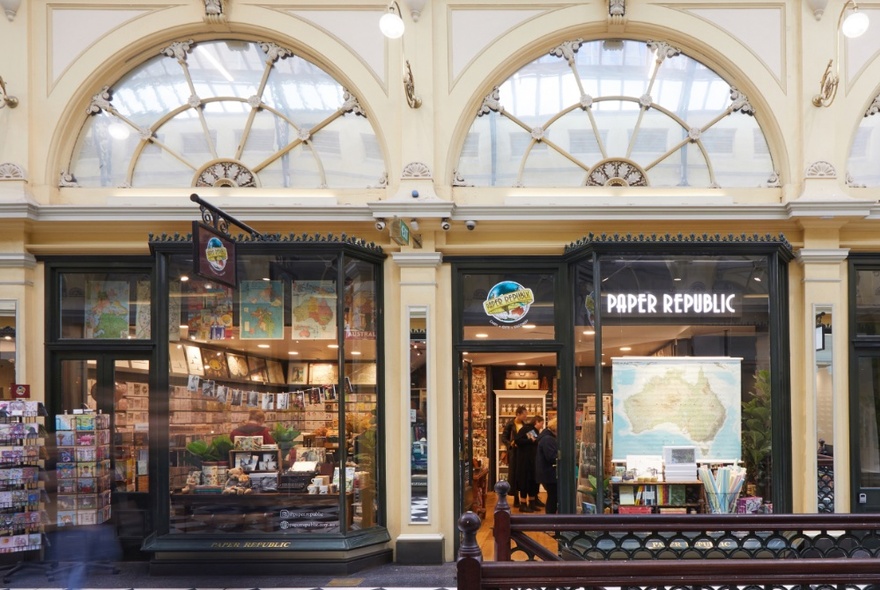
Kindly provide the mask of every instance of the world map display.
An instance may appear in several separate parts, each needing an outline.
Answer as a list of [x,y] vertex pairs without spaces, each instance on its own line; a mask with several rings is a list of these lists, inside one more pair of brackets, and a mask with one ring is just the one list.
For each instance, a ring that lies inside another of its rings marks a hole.
[[242,281],[239,286],[241,304],[240,325],[240,339],[283,339],[284,329],[283,309],[284,291],[283,283],[279,281]]
[[627,357],[613,359],[613,459],[623,461],[629,455],[656,455],[665,446],[692,445],[697,448],[697,460],[740,460],[741,453],[741,359],[708,357]]

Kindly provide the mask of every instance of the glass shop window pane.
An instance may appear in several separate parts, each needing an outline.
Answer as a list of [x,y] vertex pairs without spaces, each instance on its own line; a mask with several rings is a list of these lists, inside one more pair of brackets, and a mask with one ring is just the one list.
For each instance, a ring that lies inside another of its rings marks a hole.
[[151,338],[151,278],[149,273],[70,273],[61,273],[60,279],[61,327],[60,339],[92,339],[96,340],[119,339],[147,340]]
[[[174,256],[169,268],[170,364],[171,533],[313,534],[342,532],[375,524],[376,482],[368,477],[367,458],[376,466],[377,450],[366,451],[366,437],[356,441],[355,435],[369,432],[376,441],[376,280],[379,266],[347,259],[344,288],[338,289],[339,258],[335,253],[324,256],[239,255],[237,286],[233,289],[191,275],[192,261],[188,256]],[[341,352],[345,359],[344,370],[338,364]],[[363,465],[354,458],[362,453]],[[344,327],[344,341],[338,338]]]
[[[510,272],[506,273],[468,273],[462,275],[464,304],[463,322],[465,340],[552,340],[555,336],[554,292],[556,279],[552,273],[530,273]],[[510,330],[516,330],[515,336],[511,335]]]

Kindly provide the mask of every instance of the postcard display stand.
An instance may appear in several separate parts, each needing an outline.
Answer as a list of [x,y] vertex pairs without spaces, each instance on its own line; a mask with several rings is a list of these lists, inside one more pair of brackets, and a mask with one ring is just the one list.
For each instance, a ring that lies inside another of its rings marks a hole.
[[26,569],[38,569],[49,573],[39,562],[25,561],[29,556],[40,559],[44,538],[44,525],[47,521],[44,498],[45,491],[40,482],[41,461],[40,452],[45,432],[40,421],[47,413],[42,403],[35,401],[14,400],[0,402],[0,555],[0,570],[3,582],[7,582],[15,572]]
[[57,512],[56,521],[58,527],[94,525],[109,521],[111,513],[110,468],[110,416],[106,414],[89,413],[56,415],[56,441],[58,449],[57,476]]

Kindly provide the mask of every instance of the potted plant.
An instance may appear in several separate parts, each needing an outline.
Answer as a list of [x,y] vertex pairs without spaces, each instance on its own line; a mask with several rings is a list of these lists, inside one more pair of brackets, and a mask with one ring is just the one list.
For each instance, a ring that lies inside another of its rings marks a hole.
[[[278,446],[283,458],[289,457],[288,456],[295,440],[301,433],[300,431],[291,426],[289,428],[280,422],[275,424],[275,425],[271,433]],[[295,459],[295,456],[291,461],[292,463]]]
[[196,467],[201,467],[203,475],[203,482],[207,485],[221,485],[225,480],[225,472],[228,467],[229,452],[234,447],[229,435],[217,435],[209,444],[203,440],[195,440],[187,444],[188,458]]
[[771,390],[770,371],[766,369],[760,369],[755,372],[755,387],[750,400],[742,404],[742,448],[743,458],[747,472],[746,479],[748,489],[753,489],[760,493],[764,493],[769,478],[770,458],[772,447]]

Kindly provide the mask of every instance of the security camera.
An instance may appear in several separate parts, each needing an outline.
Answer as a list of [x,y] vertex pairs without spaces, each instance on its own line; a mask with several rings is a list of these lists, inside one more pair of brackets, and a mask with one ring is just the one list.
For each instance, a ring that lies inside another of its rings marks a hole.
[[386,223],[384,219],[378,219],[375,224],[376,229],[379,231],[383,231],[386,227]]
[[443,218],[441,221],[441,229],[445,231],[447,231],[451,228],[451,224],[448,218]]
[[471,231],[473,231],[476,227],[477,226],[477,222],[473,220],[467,220],[465,223],[466,228]]

